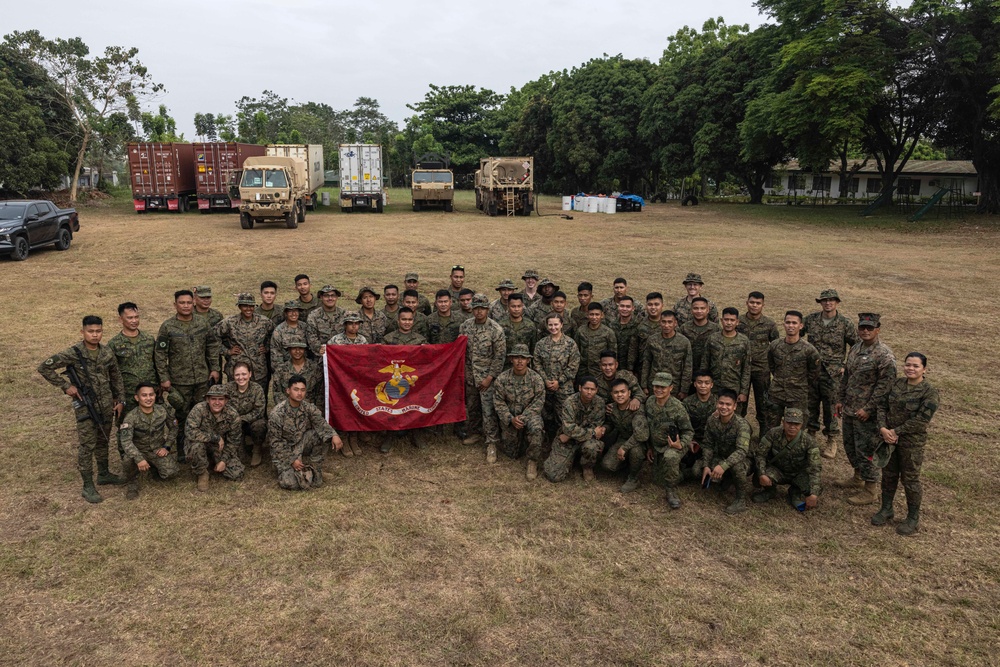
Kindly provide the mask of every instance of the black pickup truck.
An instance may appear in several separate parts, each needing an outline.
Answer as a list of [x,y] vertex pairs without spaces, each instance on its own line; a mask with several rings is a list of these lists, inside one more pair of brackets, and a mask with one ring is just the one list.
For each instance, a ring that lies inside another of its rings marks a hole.
[[70,247],[74,232],[79,231],[79,219],[76,209],[59,209],[47,200],[10,200],[0,202],[0,255],[5,254],[17,262],[27,258],[30,250],[53,243],[57,250],[66,250]]

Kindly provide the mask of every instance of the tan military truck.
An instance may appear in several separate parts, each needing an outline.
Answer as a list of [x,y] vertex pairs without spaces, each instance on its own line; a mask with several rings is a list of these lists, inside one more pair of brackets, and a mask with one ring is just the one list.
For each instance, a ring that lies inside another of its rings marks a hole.
[[480,166],[475,175],[476,207],[491,217],[499,215],[512,216],[528,216],[534,208],[533,179],[533,157],[489,157],[481,159]]
[[418,211],[429,208],[442,208],[447,212],[453,212],[454,192],[454,173],[448,168],[449,164],[447,159],[434,154],[428,154],[421,158],[411,173],[411,194],[413,211]]
[[303,160],[295,157],[273,156],[248,157],[244,163],[239,188],[241,202],[240,209],[240,221],[242,229],[252,229],[256,222],[284,221],[288,228],[295,228],[306,219],[306,208],[309,198],[307,167]]

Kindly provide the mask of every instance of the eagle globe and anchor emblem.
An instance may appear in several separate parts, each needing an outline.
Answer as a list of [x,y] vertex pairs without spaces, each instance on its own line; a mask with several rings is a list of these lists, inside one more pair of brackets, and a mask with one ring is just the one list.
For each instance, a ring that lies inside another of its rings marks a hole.
[[370,409],[361,408],[357,388],[351,391],[352,402],[359,413],[368,416],[381,412],[398,415],[413,411],[429,414],[437,408],[443,398],[443,390],[436,393],[434,403],[429,407],[413,404],[397,407],[400,402],[407,397],[419,378],[415,368],[405,365],[405,360],[392,360],[390,365],[380,369],[379,373],[392,374],[388,380],[378,383],[374,389],[375,398],[382,404]]

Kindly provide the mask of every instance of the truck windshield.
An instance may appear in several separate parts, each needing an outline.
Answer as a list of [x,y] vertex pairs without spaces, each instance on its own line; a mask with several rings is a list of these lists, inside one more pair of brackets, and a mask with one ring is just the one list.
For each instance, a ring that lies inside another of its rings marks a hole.
[[413,183],[452,183],[452,175],[448,172],[413,172]]
[[245,169],[242,178],[241,187],[256,187],[283,188],[287,187],[287,180],[285,172],[281,170],[277,170]]
[[26,207],[23,205],[0,205],[0,220],[18,220],[23,218]]

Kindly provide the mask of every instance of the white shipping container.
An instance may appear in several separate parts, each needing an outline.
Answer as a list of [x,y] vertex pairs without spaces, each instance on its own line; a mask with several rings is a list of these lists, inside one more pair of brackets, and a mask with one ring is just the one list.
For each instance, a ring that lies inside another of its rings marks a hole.
[[324,155],[323,146],[319,144],[308,145],[304,144],[272,144],[267,146],[266,151],[267,156],[291,157],[301,159],[306,165],[307,179],[308,177],[307,189],[310,194],[315,193],[324,183],[325,172],[324,167]]
[[376,194],[382,192],[382,159],[381,146],[373,144],[341,144],[339,148],[340,158],[341,194]]

